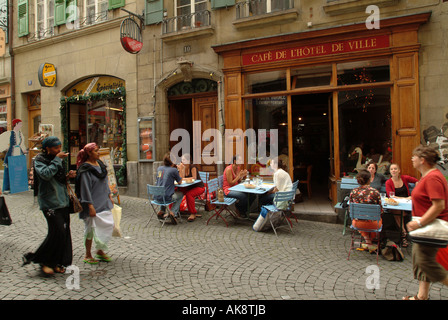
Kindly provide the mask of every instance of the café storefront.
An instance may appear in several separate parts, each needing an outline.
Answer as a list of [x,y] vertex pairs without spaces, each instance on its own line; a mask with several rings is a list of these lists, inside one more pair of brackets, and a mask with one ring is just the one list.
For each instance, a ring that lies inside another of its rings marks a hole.
[[225,44],[212,47],[223,59],[225,114],[226,129],[278,129],[278,151],[287,159],[288,171],[294,180],[300,179],[298,170],[312,166],[314,177],[328,184],[328,195],[334,204],[337,200],[337,182],[342,176],[354,173],[368,158],[376,160],[379,165],[379,171],[385,170],[392,161],[400,163],[404,173],[419,176],[408,160],[413,148],[420,143],[420,117],[418,63],[419,56],[418,29],[430,18],[430,12],[381,20],[380,29],[368,30],[364,23]]

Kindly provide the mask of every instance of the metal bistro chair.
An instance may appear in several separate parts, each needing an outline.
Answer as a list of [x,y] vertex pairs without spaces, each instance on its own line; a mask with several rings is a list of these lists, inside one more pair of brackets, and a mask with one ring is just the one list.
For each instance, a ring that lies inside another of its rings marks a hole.
[[350,228],[352,229],[352,237],[349,251],[347,259],[348,261],[350,257],[351,250],[355,248],[355,240],[359,238],[359,245],[361,245],[362,235],[358,232],[369,232],[377,234],[377,265],[380,248],[380,234],[382,230],[382,226],[378,225],[381,219],[381,205],[377,204],[350,203],[350,217],[353,221],[354,219],[363,220],[371,220],[377,222],[377,227],[372,229],[358,228],[352,224]]
[[211,173],[207,172],[199,171],[199,176],[204,185],[205,189],[205,190],[203,194],[198,196],[196,199],[204,203],[204,209],[207,210],[208,194],[208,182],[210,174]]
[[[208,226],[209,221],[214,217],[216,216],[216,220],[219,216],[225,223],[228,228],[228,224],[226,220],[222,215],[223,210],[224,211],[228,212],[235,220],[237,218],[238,214],[228,207],[235,203],[237,199],[233,198],[224,197],[224,201],[220,202],[217,198],[215,200],[211,200],[211,204],[216,205],[217,207],[214,214],[208,219],[207,224]],[[215,179],[210,180],[208,184],[208,187],[209,193],[217,192],[218,188],[218,178],[213,178]]]
[[[295,196],[295,189],[290,191],[276,192],[274,198],[273,203],[275,204],[269,205],[265,205],[262,207],[268,210],[267,218],[269,219],[272,228],[276,236],[278,236],[276,230],[281,227],[283,227],[282,223],[286,220],[290,230],[292,233],[292,223],[286,213],[286,212],[291,211],[291,207],[293,203]],[[272,221],[273,216],[276,212],[280,212],[281,220],[279,224],[275,227]],[[284,209],[277,208],[276,203],[282,203],[287,201],[288,206]]]
[[292,200],[291,203],[291,210],[289,211],[287,216],[288,218],[293,217],[296,221],[298,224],[298,220],[296,216],[292,214],[292,211],[294,203],[297,190],[299,184],[299,180],[298,180],[294,182],[292,187],[292,191],[294,191],[294,195]]
[[[159,207],[164,206],[168,209],[169,205],[174,203],[176,201],[170,200],[172,201],[166,201],[164,197],[165,195],[165,187],[163,186],[154,186],[147,184],[147,191],[149,199],[149,203],[153,211],[146,225],[148,225],[151,220],[153,215],[157,215],[156,207],[159,206]],[[157,196],[162,196],[163,201],[161,202],[155,200],[153,199]],[[164,218],[161,226],[162,228],[166,221],[169,217],[169,212],[167,216],[167,217]]]

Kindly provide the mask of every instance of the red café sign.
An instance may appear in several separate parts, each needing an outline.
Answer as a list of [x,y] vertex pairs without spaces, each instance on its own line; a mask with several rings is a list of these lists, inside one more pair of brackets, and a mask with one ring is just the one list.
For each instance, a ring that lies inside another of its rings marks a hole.
[[389,34],[380,36],[356,39],[312,45],[274,50],[246,54],[242,56],[242,61],[243,65],[250,65],[290,60],[335,54],[363,51],[389,47]]

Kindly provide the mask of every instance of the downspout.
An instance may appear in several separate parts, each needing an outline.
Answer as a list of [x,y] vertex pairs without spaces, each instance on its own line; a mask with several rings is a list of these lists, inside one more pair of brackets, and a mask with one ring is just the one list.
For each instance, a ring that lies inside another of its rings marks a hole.
[[15,90],[15,67],[13,47],[13,1],[9,0],[8,3],[9,8],[8,9],[8,42],[9,49],[11,74],[10,87],[11,110],[11,119],[15,119],[16,115],[16,111]]

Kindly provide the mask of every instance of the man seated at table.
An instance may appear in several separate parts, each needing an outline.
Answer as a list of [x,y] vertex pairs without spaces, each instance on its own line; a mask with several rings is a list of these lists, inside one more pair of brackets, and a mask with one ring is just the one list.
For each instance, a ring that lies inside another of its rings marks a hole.
[[[155,200],[159,202],[163,202],[163,198],[165,199],[165,202],[175,201],[168,213],[172,223],[177,225],[176,215],[180,214],[179,211],[180,205],[184,194],[180,191],[175,191],[175,181],[179,184],[181,184],[183,179],[180,177],[178,169],[174,165],[170,158],[170,154],[169,152],[164,155],[163,161],[163,166],[158,167],[157,172],[157,179],[156,186],[165,186],[165,195],[164,197],[155,197]],[[158,219],[163,219],[167,217],[165,213],[165,207],[161,205],[161,210],[158,214]]]
[[237,155],[232,158],[232,163],[227,166],[224,171],[223,176],[223,191],[226,197],[233,198],[238,200],[235,205],[237,212],[240,216],[247,216],[248,212],[248,200],[250,205],[254,200],[256,195],[248,194],[241,192],[235,191],[231,191],[228,189],[238,184],[245,178],[248,173],[248,171],[242,168],[242,160],[241,156]]
[[[265,194],[261,196],[260,201],[262,205],[272,204],[275,196],[275,193],[279,191],[281,192],[288,191],[292,191],[292,181],[290,176],[285,170],[286,166],[280,158],[275,158],[268,161],[268,164],[274,172],[273,178],[274,188]],[[287,201],[283,201],[274,204],[279,209],[285,209],[289,206]]]

